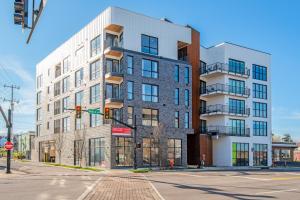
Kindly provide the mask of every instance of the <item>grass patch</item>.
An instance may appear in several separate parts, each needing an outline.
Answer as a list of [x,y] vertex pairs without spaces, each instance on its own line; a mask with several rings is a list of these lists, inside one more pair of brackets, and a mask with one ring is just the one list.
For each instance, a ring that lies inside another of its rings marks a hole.
[[46,165],[51,166],[55,166],[67,168],[72,169],[78,169],[83,170],[94,171],[99,172],[104,170],[102,169],[90,167],[87,167],[73,166],[61,164],[53,163],[46,163]]
[[128,170],[134,173],[147,173],[151,171],[151,169],[147,168],[144,168],[140,169],[136,169]]
[[32,162],[29,160],[19,160],[17,161],[24,162]]

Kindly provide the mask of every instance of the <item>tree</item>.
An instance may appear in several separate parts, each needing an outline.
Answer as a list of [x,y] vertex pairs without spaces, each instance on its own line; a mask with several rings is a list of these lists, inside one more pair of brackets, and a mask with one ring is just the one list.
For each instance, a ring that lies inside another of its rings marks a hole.
[[61,164],[62,151],[63,149],[64,144],[65,140],[64,142],[66,136],[65,135],[63,132],[58,132],[60,133],[56,133],[54,137],[55,142],[55,146],[56,150],[58,153],[59,160],[59,164]]
[[290,134],[284,134],[282,138],[282,141],[285,142],[289,143],[293,142],[293,141]]
[[153,130],[153,138],[155,143],[158,148],[158,163],[160,167],[165,168],[167,165],[166,159],[162,159],[164,158],[164,154],[167,154],[167,152],[164,152],[164,147],[166,146],[165,132],[165,125],[163,123],[159,123],[158,126],[154,127]]
[[76,148],[78,149],[74,149],[77,157],[78,155],[79,162],[79,166],[82,167],[82,162],[85,162],[85,166],[87,166],[87,154],[85,146],[86,146],[86,126],[84,123],[82,130],[75,130],[74,135],[75,141],[77,141],[77,145]]

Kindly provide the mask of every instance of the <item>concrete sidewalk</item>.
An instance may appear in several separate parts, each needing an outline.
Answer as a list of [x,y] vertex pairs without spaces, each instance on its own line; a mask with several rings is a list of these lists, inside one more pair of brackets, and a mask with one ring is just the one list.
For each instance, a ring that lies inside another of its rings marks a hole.
[[161,198],[152,184],[143,174],[132,173],[127,171],[121,170],[112,170],[107,176],[103,177],[93,190],[84,200],[143,200],[161,200]]

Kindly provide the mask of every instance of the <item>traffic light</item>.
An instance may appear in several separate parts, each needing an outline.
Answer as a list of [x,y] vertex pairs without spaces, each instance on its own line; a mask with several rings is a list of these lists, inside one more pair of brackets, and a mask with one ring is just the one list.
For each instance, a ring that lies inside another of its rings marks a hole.
[[17,25],[22,25],[23,29],[24,28],[28,27],[28,0],[15,0],[14,3],[14,23]]
[[81,118],[81,114],[82,110],[81,106],[76,106],[75,108],[76,114],[76,118],[79,119]]
[[109,108],[105,108],[105,115],[104,113],[105,119],[109,119],[110,117],[110,113],[109,115],[110,109]]

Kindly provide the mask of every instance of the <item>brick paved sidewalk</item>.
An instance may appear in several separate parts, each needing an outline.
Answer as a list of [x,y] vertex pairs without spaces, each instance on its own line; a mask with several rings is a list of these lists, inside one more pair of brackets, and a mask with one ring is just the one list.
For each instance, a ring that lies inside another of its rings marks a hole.
[[110,173],[106,176],[101,179],[101,180],[91,193],[84,199],[87,200],[160,200],[160,198],[155,191],[150,183],[144,175],[140,174],[132,173],[125,171],[115,171]]

